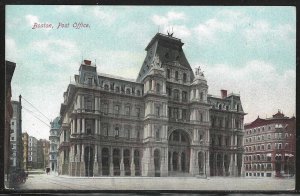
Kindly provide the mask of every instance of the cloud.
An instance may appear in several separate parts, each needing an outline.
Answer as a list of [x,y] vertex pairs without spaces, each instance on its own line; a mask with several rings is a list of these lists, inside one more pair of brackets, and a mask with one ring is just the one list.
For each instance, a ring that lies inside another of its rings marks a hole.
[[41,55],[41,57],[45,57],[48,63],[53,64],[60,66],[67,65],[74,61],[74,59],[78,58],[80,54],[80,50],[78,48],[76,44],[76,42],[72,41],[57,39],[50,39],[46,40],[37,40],[32,42],[29,47],[32,51],[36,52],[37,55]]
[[250,26],[250,27],[246,28],[243,33],[246,39],[248,44],[251,46],[257,46],[257,44],[263,44],[269,46],[277,47],[278,45],[283,43],[286,44],[294,44],[296,40],[296,32],[295,28],[293,28],[291,24],[280,24],[276,26],[272,26],[269,22],[261,20],[253,22]]
[[197,37],[201,42],[203,41],[216,42],[218,39],[217,34],[221,32],[225,32],[227,33],[233,31],[233,25],[229,23],[220,21],[220,20],[213,18],[214,19],[210,19],[205,22],[201,24],[200,24],[194,28],[194,31]]
[[33,15],[29,15],[31,14],[25,16],[25,20],[26,20],[28,25],[32,27],[34,23],[40,23],[39,20],[39,18],[37,16]]
[[11,59],[15,60],[18,56],[19,52],[18,51],[18,47],[17,49],[16,43],[14,39],[8,36],[6,36],[5,41],[5,56],[6,60]]
[[159,25],[163,26],[170,25],[170,23],[180,20],[186,20],[186,15],[184,13],[180,12],[175,12],[172,11],[168,12],[165,16],[157,15],[153,15],[152,17],[152,21],[153,21],[155,25]]
[[281,73],[276,69],[274,65],[268,62],[257,60],[251,60],[238,68],[234,69],[229,64],[219,64],[211,65],[199,63],[195,67],[200,65],[207,79],[209,87],[209,93],[215,95],[219,95],[219,89],[227,89],[229,93],[233,92],[236,93],[240,93],[244,111],[249,114],[245,116],[245,122],[250,122],[256,119],[257,115],[261,115],[264,119],[266,115],[270,117],[273,114],[277,112],[277,108],[283,110],[288,116],[292,116],[295,112],[296,101],[295,97],[296,87],[295,88],[296,75],[295,70],[289,69]]
[[116,15],[115,11],[107,12],[109,11],[104,10],[100,7],[98,7],[93,10],[94,17],[95,16],[98,20],[99,18],[99,22],[105,25],[109,25],[108,26],[114,23],[117,17],[117,13]]

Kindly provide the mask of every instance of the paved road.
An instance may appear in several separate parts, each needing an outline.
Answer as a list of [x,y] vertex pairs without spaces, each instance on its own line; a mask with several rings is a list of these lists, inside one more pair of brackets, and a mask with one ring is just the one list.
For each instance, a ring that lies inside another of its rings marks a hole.
[[295,179],[258,178],[232,178],[212,177],[207,179],[191,177],[182,177],[178,178],[172,177],[163,177],[159,178],[149,177],[104,177],[86,178],[40,174],[30,174],[25,184],[20,186],[20,190],[39,190],[43,189],[54,190],[294,190],[295,184]]

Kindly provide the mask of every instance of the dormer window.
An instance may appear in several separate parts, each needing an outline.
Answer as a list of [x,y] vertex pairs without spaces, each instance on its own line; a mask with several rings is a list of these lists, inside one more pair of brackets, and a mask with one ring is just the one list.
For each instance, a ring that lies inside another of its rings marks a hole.
[[130,94],[130,89],[128,87],[126,90],[126,94]]
[[115,90],[118,94],[120,92],[120,88],[118,87],[117,86]]
[[88,85],[92,85],[92,78],[88,78]]
[[109,90],[109,85],[107,84],[105,84],[104,87],[105,90]]
[[140,90],[137,90],[136,92],[137,96],[140,96]]

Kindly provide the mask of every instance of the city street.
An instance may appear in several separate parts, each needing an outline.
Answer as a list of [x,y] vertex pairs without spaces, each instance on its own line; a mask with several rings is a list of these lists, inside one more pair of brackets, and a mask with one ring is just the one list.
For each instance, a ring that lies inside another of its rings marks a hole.
[[211,177],[207,178],[185,177],[175,178],[177,177],[163,177],[159,178],[151,177],[91,177],[89,178],[64,176],[48,175],[44,173],[33,173],[28,176],[27,182],[19,187],[22,190],[41,190],[45,189],[52,190],[121,190],[294,190],[295,182],[294,178],[289,179],[269,178],[233,178]]

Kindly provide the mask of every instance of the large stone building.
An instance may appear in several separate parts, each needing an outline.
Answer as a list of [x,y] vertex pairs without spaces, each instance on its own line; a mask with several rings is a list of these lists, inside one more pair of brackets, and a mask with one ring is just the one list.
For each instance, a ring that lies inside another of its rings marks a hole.
[[60,117],[56,117],[51,123],[51,126],[49,139],[50,143],[49,158],[49,166],[51,170],[51,172],[57,172],[57,157],[59,141],[59,131],[61,127],[60,122]]
[[294,175],[295,171],[296,130],[296,118],[294,117],[291,118],[287,117],[279,111],[270,118],[263,119],[258,117],[255,121],[245,125],[244,150],[245,148],[244,161],[244,169],[246,177],[272,177],[281,176]]
[[23,168],[23,151],[22,134],[21,123],[22,125],[21,114],[21,103],[17,101],[12,101],[13,111],[13,115],[11,121],[11,135],[10,142],[12,150],[11,157],[11,169],[14,170],[20,169]]
[[27,170],[28,168],[28,143],[29,137],[28,133],[24,132],[26,133],[22,133],[23,150],[23,166],[24,170]]
[[146,48],[147,54],[136,80],[127,79],[97,72],[97,66],[85,59],[79,67],[79,75],[75,75],[75,83],[69,85],[67,90],[64,94],[64,101],[60,110],[62,126],[60,133],[59,158],[59,173],[75,176],[99,176],[103,175],[118,176],[181,176],[202,175],[237,176],[241,175],[242,153],[243,120],[244,114],[239,95],[230,94],[228,97],[225,90],[222,97],[208,95],[208,85],[203,73],[199,67],[194,73],[183,52],[181,40],[174,37],[158,33],[153,38]]

